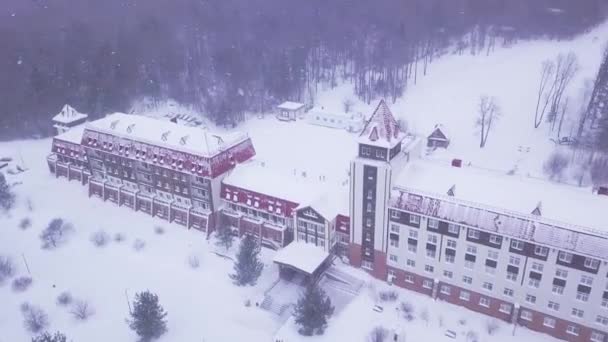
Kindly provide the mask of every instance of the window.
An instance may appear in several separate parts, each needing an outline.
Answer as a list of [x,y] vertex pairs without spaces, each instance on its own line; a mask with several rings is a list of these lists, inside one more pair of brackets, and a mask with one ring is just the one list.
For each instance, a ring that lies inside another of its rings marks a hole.
[[493,284],[489,282],[484,282],[482,286],[485,290],[490,291],[492,291],[493,287]]
[[577,318],[583,318],[584,314],[584,311],[576,308],[573,308],[571,312],[572,316],[576,317]]
[[475,264],[473,261],[469,261],[465,260],[465,268],[469,269],[473,269]]
[[411,268],[415,267],[415,261],[411,259],[407,259],[406,264],[409,267],[413,267]]
[[520,266],[520,263],[521,259],[519,257],[511,256],[510,255],[509,262],[510,264],[518,266],[519,264]]
[[490,243],[498,245],[501,244],[502,239],[501,238],[500,236],[491,234],[489,239]]
[[373,268],[373,266],[372,262],[371,262],[367,260],[363,260],[362,263],[361,267],[365,269],[372,270]]
[[462,290],[461,289],[459,297],[461,300],[468,301],[470,300],[470,292]]
[[599,332],[593,331],[591,334],[590,341],[593,342],[604,342],[606,337],[605,334]]
[[424,280],[423,281],[423,285],[422,283],[423,288],[430,289],[432,289],[433,285],[433,281],[426,279]]
[[399,240],[395,239],[390,239],[390,246],[398,248],[399,246]]
[[454,224],[449,224],[448,227],[448,232],[454,234],[458,234],[460,229],[459,230],[459,226]]
[[604,298],[603,297],[601,304],[602,307],[607,308],[608,308],[608,299]]
[[504,295],[509,297],[513,297],[514,293],[513,289],[507,288],[506,287],[503,291],[503,293]]
[[497,260],[498,258],[498,253],[497,251],[489,250],[488,251],[488,258],[493,260]]
[[410,223],[418,225],[420,222],[420,216],[416,215],[409,214],[409,221]]
[[468,231],[468,237],[472,239],[479,239],[480,235],[480,232],[477,230],[469,228]]
[[558,260],[565,263],[570,263],[572,262],[573,254],[561,251],[560,251],[558,255]]
[[533,318],[532,312],[527,310],[522,310],[521,313],[521,319],[529,321],[532,321],[532,316]]
[[576,299],[583,302],[587,302],[589,294],[582,292],[577,292]]
[[560,305],[559,303],[551,301],[549,301],[548,304],[548,308],[555,311],[559,311]]
[[589,276],[585,275],[582,275],[581,278],[580,283],[585,285],[592,286],[593,280],[593,278]]
[[447,244],[447,247],[454,249],[456,249],[457,244],[455,240],[447,239],[446,246]]
[[390,230],[392,233],[396,233],[398,234],[400,230],[399,226],[396,224],[392,224],[391,223]]
[[513,281],[513,282],[517,281],[517,275],[518,277],[517,273],[507,272],[507,280]]
[[396,210],[392,210],[391,213],[391,218],[395,219],[399,219],[400,217],[400,212]]
[[539,245],[535,246],[535,251],[533,252],[537,255],[546,257],[548,254],[548,248],[543,246],[537,246]]
[[552,288],[552,292],[553,294],[562,295],[565,287],[557,285],[553,285]]
[[435,258],[436,255],[436,251],[431,249],[426,249],[426,256],[429,258]]
[[373,203],[370,202],[366,203],[366,211],[369,212],[367,213],[372,212],[372,204]]
[[405,280],[405,282],[410,283],[414,283],[414,276],[410,274],[406,274],[404,278]]
[[471,254],[475,254],[477,253],[477,249],[476,247],[471,245],[467,245],[467,253]]
[[390,254],[392,255],[389,256],[390,260],[390,261],[397,262],[398,262],[398,258],[397,255]]
[[597,323],[605,326],[608,325],[608,317],[599,315],[596,318],[595,322]]
[[485,272],[489,274],[494,275],[496,273],[496,269],[495,267],[487,266],[486,264],[485,268]]
[[472,284],[472,277],[467,276],[463,276],[463,279],[462,279],[464,283],[468,284]]
[[479,305],[485,307],[489,307],[490,305],[490,300],[488,298],[484,297],[480,297],[479,301]]
[[533,304],[536,302],[536,296],[535,296],[528,294],[527,293],[525,300],[527,302]]
[[415,230],[411,229],[410,231],[409,229],[409,237],[415,239],[419,238],[418,237],[418,232]]
[[437,229],[438,227],[438,220],[432,219],[429,218],[427,223],[427,227],[433,229]]
[[437,235],[430,235],[432,234],[428,235],[428,239],[427,237],[429,243],[437,244]]
[[542,273],[544,268],[543,264],[537,263],[538,262],[533,262],[531,267],[533,268],[531,269],[540,273]]
[[555,273],[556,277],[563,278],[567,278],[568,274],[568,271],[563,269],[561,269],[557,268]]
[[446,295],[450,295],[451,291],[451,290],[450,286],[446,285],[442,285],[440,289],[440,291],[441,293]]
[[511,312],[511,305],[506,303],[501,303],[499,309],[499,311],[503,313],[510,314]]
[[417,245],[413,244],[409,244],[408,242],[408,251],[412,253],[416,253],[417,251]]
[[366,225],[367,227],[371,227],[372,226],[372,222],[371,218],[366,218]]
[[525,242],[513,239],[511,241],[511,248],[516,250],[523,251],[524,247],[524,243]]
[[450,263],[454,263],[455,261],[455,256],[453,255],[446,254],[445,257],[445,262]]
[[556,320],[550,317],[545,317],[543,323],[543,325],[547,327],[554,328],[555,326]]
[[530,278],[528,283],[528,287],[529,286],[533,288],[538,288],[540,284],[540,281],[537,279]]
[[434,271],[434,267],[430,265],[425,265],[425,271],[429,273],[433,273]]
[[569,334],[577,336],[579,335],[580,329],[579,327],[571,325],[568,325],[566,331]]

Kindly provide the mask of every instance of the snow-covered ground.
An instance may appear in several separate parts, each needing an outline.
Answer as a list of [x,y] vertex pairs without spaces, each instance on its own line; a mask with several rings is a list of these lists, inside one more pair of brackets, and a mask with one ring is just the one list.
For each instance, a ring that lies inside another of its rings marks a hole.
[[[169,332],[160,341],[270,341],[281,324],[273,314],[254,307],[244,307],[245,300],[258,298],[276,279],[277,273],[271,262],[273,253],[265,249],[263,257],[267,266],[257,286],[245,288],[233,286],[228,276],[232,269],[232,262],[213,253],[216,248],[203,234],[87,197],[85,188],[75,183],[53,178],[48,171],[45,158],[50,148],[50,139],[35,141],[0,142],[0,156],[11,155],[23,160],[29,170],[17,176],[8,176],[11,183],[17,182],[18,206],[8,217],[0,216],[0,255],[9,255],[18,265],[18,275],[27,275],[26,260],[34,281],[31,288],[21,294],[12,291],[10,284],[0,285],[0,342],[27,341],[30,337],[23,327],[20,305],[25,301],[40,306],[50,315],[50,330],[61,330],[75,341],[130,341],[136,338],[124,322],[128,315],[127,298],[132,298],[136,292],[148,289],[158,293],[161,302],[169,314]],[[562,52],[575,51],[582,68],[570,87],[572,108],[578,108],[577,97],[584,79],[592,77],[598,65],[603,42],[596,37],[608,37],[607,23],[572,41],[522,43],[508,49],[499,48],[489,56],[445,56],[433,62],[426,77],[419,77],[417,85],[409,87],[406,95],[391,107],[396,116],[408,121],[412,131],[423,133],[437,123],[443,123],[451,133],[452,145],[441,157],[459,157],[478,166],[508,169],[518,162],[520,172],[539,174],[543,161],[553,148],[546,128],[533,129],[532,119],[540,62]],[[375,325],[391,328],[400,324],[406,328],[408,340],[454,341],[443,336],[445,329],[455,330],[464,342],[463,332],[477,331],[481,341],[510,341],[514,339],[549,341],[549,337],[518,328],[515,337],[511,336],[512,326],[503,323],[495,336],[490,337],[483,331],[487,317],[399,289],[399,301],[405,300],[413,304],[418,314],[427,307],[430,317],[428,325],[419,318],[408,324],[400,318],[393,305],[384,305],[384,313],[371,311],[375,301],[372,290],[365,290],[332,319],[325,336],[310,338],[298,337],[293,326],[287,325],[281,332],[290,337],[285,341],[362,341]],[[346,179],[348,164],[356,150],[355,136],[345,131],[309,125],[303,121],[292,123],[279,122],[270,114],[263,118],[253,117],[237,128],[250,133],[259,158],[277,166],[325,176],[329,179]],[[479,149],[475,126],[476,106],[480,94],[496,96],[502,108],[503,116],[497,123],[485,149]],[[54,217],[64,218],[75,226],[75,231],[66,245],[53,251],[41,250],[38,235]],[[75,298],[88,300],[97,313],[86,322],[74,321],[67,309],[55,305],[57,294],[68,290]],[[351,86],[343,85],[320,95],[318,104],[337,107],[347,97],[354,99]],[[104,229],[110,236],[121,232],[127,239],[99,249],[90,242],[91,234]],[[355,110],[369,114],[374,106],[355,101]],[[384,286],[362,273],[351,270],[376,288]],[[193,270],[186,260],[196,254],[202,264]],[[19,228],[19,222],[26,217],[32,219],[32,226],[24,231]],[[137,238],[146,242],[145,248],[136,252],[132,246]],[[165,233],[160,235],[153,230],[157,226],[163,226]],[[461,318],[466,318],[466,326],[456,322]]]

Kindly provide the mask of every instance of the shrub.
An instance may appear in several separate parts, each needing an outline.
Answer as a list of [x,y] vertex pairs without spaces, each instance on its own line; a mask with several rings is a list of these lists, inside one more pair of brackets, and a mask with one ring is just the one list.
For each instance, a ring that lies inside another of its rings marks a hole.
[[134,242],[133,247],[135,251],[140,251],[144,249],[146,245],[146,243],[145,241],[140,239],[136,239]]
[[13,291],[18,292],[23,292],[27,290],[29,288],[33,281],[31,277],[23,276],[13,280],[12,287]]
[[154,228],[154,232],[159,235],[163,235],[165,232],[164,228],[161,226],[157,226]]
[[23,230],[25,230],[31,227],[31,219],[29,218],[23,218],[20,222],[19,224],[19,228]]
[[93,308],[88,302],[84,301],[76,301],[72,306],[70,312],[76,320],[84,321],[91,317],[95,312]]
[[387,290],[389,291],[380,291],[379,295],[380,299],[381,300],[387,302],[393,302],[397,300],[398,298],[398,294],[396,291],[392,290]]
[[479,338],[478,339],[478,334],[474,331],[471,330],[467,332],[466,337],[466,341],[469,342],[478,342]]
[[126,320],[130,328],[135,331],[142,341],[149,341],[152,339],[158,338],[166,332],[166,319],[167,313],[159,303],[157,295],[148,291],[136,294],[132,312],[131,313],[131,319]]
[[24,325],[27,331],[34,333],[39,333],[48,327],[49,322],[48,320],[48,316],[41,308],[25,303],[21,306],[24,318]]
[[486,330],[489,336],[493,335],[499,328],[499,325],[497,321],[495,319],[491,319],[486,322]]
[[57,247],[66,242],[69,235],[73,230],[72,225],[66,222],[60,218],[54,218],[49,224],[45,230],[41,233],[40,238],[42,241],[42,249],[53,249]]
[[11,258],[6,256],[0,256],[0,283],[1,285],[4,281],[13,277],[15,273],[16,269],[15,265]]
[[56,303],[60,306],[67,306],[71,304],[73,300],[73,299],[72,295],[68,292],[63,292],[57,297]]
[[114,241],[119,243],[125,240],[126,239],[124,235],[125,234],[120,233],[116,233],[114,236]]
[[547,175],[549,175],[550,179],[557,179],[557,180],[561,179],[564,170],[568,164],[568,159],[562,154],[555,152],[548,159],[543,165],[543,169]]
[[462,318],[458,320],[458,324],[462,326],[466,326],[467,322],[466,319]]
[[32,339],[32,342],[67,342],[67,337],[63,334],[59,332],[54,333],[56,334],[51,335],[50,333],[46,332],[42,334],[37,336]]
[[412,321],[414,318],[414,308],[412,304],[408,302],[402,302],[400,306],[400,309],[402,313],[404,318],[408,321]]
[[105,231],[101,230],[100,231],[93,233],[90,240],[96,247],[103,247],[107,245],[110,239],[110,237]]
[[380,326],[376,326],[372,331],[369,336],[368,341],[371,342],[385,342],[388,337],[388,330],[385,328]]
[[199,259],[196,255],[192,255],[188,257],[188,262],[189,266],[193,269],[197,269],[200,265],[200,263]]

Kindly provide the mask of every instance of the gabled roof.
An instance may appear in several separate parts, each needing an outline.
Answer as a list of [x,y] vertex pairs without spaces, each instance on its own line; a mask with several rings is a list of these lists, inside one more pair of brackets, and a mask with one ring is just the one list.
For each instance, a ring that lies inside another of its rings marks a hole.
[[428,138],[431,139],[443,140],[448,141],[449,139],[446,132],[444,127],[440,124],[437,124],[433,129]]
[[287,110],[293,110],[293,111],[301,109],[303,106],[304,108],[304,104],[296,102],[288,101],[286,101],[277,106],[277,108]]
[[70,106],[71,105],[65,104],[59,113],[52,118],[53,121],[57,123],[62,124],[78,123],[82,122],[88,118],[87,114],[80,113]]
[[290,244],[283,248],[278,250],[273,260],[276,263],[290,266],[311,275],[325,262],[330,255],[325,251],[323,249],[312,244],[296,241],[292,241]]
[[395,118],[389,108],[384,99],[382,99],[367,122],[359,138],[359,142],[367,144],[385,147],[390,147],[394,146],[402,140],[406,133],[401,130]]

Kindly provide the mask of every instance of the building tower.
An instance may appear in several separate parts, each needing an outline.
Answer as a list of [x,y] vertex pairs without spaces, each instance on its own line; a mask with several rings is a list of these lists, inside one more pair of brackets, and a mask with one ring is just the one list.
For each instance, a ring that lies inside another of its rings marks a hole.
[[66,104],[57,115],[52,118],[53,126],[55,128],[58,135],[66,132],[72,128],[86,122],[88,118],[87,114],[80,113],[70,106],[71,105]]
[[386,279],[386,254],[388,241],[387,224],[387,208],[393,174],[393,170],[400,169],[398,160],[403,159],[402,143],[406,135],[404,130],[400,127],[384,100],[381,100],[358,138],[358,156],[351,162],[350,171],[350,223],[351,229],[349,253],[350,263],[354,266],[364,268],[377,278]]

